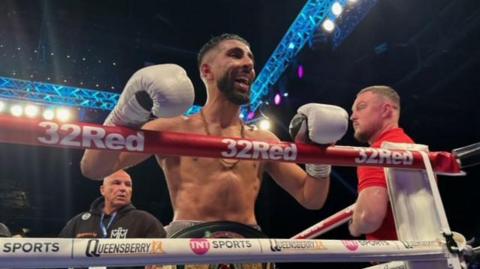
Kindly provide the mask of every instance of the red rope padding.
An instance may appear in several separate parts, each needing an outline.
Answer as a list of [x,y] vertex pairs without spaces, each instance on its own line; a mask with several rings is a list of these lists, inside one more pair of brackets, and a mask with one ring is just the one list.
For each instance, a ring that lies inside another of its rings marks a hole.
[[[343,166],[371,166],[413,168],[419,169],[424,168],[422,157],[418,151],[390,150],[362,147],[334,146],[324,147],[316,145],[285,142],[265,142],[246,139],[209,136],[188,133],[160,132],[130,129],[125,127],[107,126],[85,123],[65,123],[0,116],[0,142],[18,144],[22,144],[83,149],[95,149],[150,153],[171,156],[189,156],[238,159],[255,159],[274,160],[301,163],[319,163]],[[454,156],[447,152],[430,152],[429,156],[435,171],[440,173],[453,174],[462,172]]]

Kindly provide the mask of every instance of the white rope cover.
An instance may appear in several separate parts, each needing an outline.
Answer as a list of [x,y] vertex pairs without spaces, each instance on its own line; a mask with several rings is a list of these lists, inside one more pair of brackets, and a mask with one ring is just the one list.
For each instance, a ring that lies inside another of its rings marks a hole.
[[1,238],[0,243],[0,268],[49,268],[79,266],[110,266],[121,265],[125,266],[155,264],[215,263],[280,262],[351,262],[405,260],[421,261],[442,260],[448,253],[443,243],[436,241],[375,241],[353,240],[309,240],[275,239],[208,239],[204,238],[192,239],[67,239],[45,238]]

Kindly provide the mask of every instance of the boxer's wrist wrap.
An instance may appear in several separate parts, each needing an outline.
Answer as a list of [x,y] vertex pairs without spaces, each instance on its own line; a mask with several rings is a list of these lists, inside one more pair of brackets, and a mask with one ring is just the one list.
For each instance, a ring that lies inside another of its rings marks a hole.
[[331,165],[319,164],[305,164],[306,172],[308,175],[317,179],[325,179],[329,177],[331,170]]

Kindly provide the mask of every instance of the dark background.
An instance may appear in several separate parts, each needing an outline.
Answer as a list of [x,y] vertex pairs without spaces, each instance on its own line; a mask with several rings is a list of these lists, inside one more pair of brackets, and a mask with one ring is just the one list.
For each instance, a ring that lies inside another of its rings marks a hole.
[[[288,91],[289,97],[279,106],[266,105],[260,110],[274,122],[274,131],[283,140],[288,140],[287,126],[297,107],[304,103],[315,102],[339,105],[350,111],[356,92],[367,85],[384,84],[393,86],[402,96],[402,126],[418,143],[428,144],[433,151],[448,151],[480,140],[479,46],[480,18],[480,2],[473,0],[383,0],[378,2],[348,38],[334,50],[329,43],[309,42],[273,89],[272,93]],[[205,91],[196,71],[196,51],[212,36],[226,32],[236,33],[249,40],[256,59],[256,68],[258,73],[306,1],[270,0],[244,1],[216,0],[204,1],[168,0],[148,1],[109,0],[100,1],[2,1],[0,8],[0,76],[118,92],[132,73],[143,66],[154,63],[176,62],[186,68],[196,87],[196,104],[202,105],[205,100]],[[28,237],[51,237],[56,235],[70,217],[88,208],[90,203],[98,194],[99,183],[83,178],[79,171],[80,151],[1,144],[0,149],[0,219],[14,229],[29,228]],[[269,236],[287,238],[354,202],[356,197],[356,181],[354,168],[335,168],[330,196],[324,209],[315,211],[305,210],[266,176],[257,204],[258,222]],[[480,168],[470,168],[466,177],[439,177],[439,186],[451,227],[469,238],[480,234],[480,219],[476,201]],[[153,159],[129,170],[134,178],[134,203],[137,207],[151,212],[166,224],[171,220],[172,214],[164,178]],[[106,114],[98,111],[84,111],[86,121],[101,122]],[[326,234],[323,238],[349,238],[346,226]],[[350,130],[338,144],[357,145]],[[295,73],[299,63],[304,66],[305,76],[300,80]]]

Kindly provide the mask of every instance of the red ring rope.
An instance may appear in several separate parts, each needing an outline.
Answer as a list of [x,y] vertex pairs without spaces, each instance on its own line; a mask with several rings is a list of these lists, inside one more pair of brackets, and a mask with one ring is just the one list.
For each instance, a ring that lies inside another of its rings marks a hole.
[[[285,142],[267,142],[244,139],[199,135],[187,133],[161,132],[138,130],[115,126],[105,126],[87,123],[65,123],[0,116],[0,142],[7,143],[83,149],[95,149],[150,153],[171,156],[189,156],[238,159],[257,159],[305,163],[319,163],[343,166],[370,166],[393,167],[416,169],[424,168],[422,156],[419,151],[391,150],[362,147],[336,146],[325,147],[316,145]],[[454,174],[462,173],[458,163],[453,154],[446,152],[430,152],[428,154],[433,167],[437,173]]]

